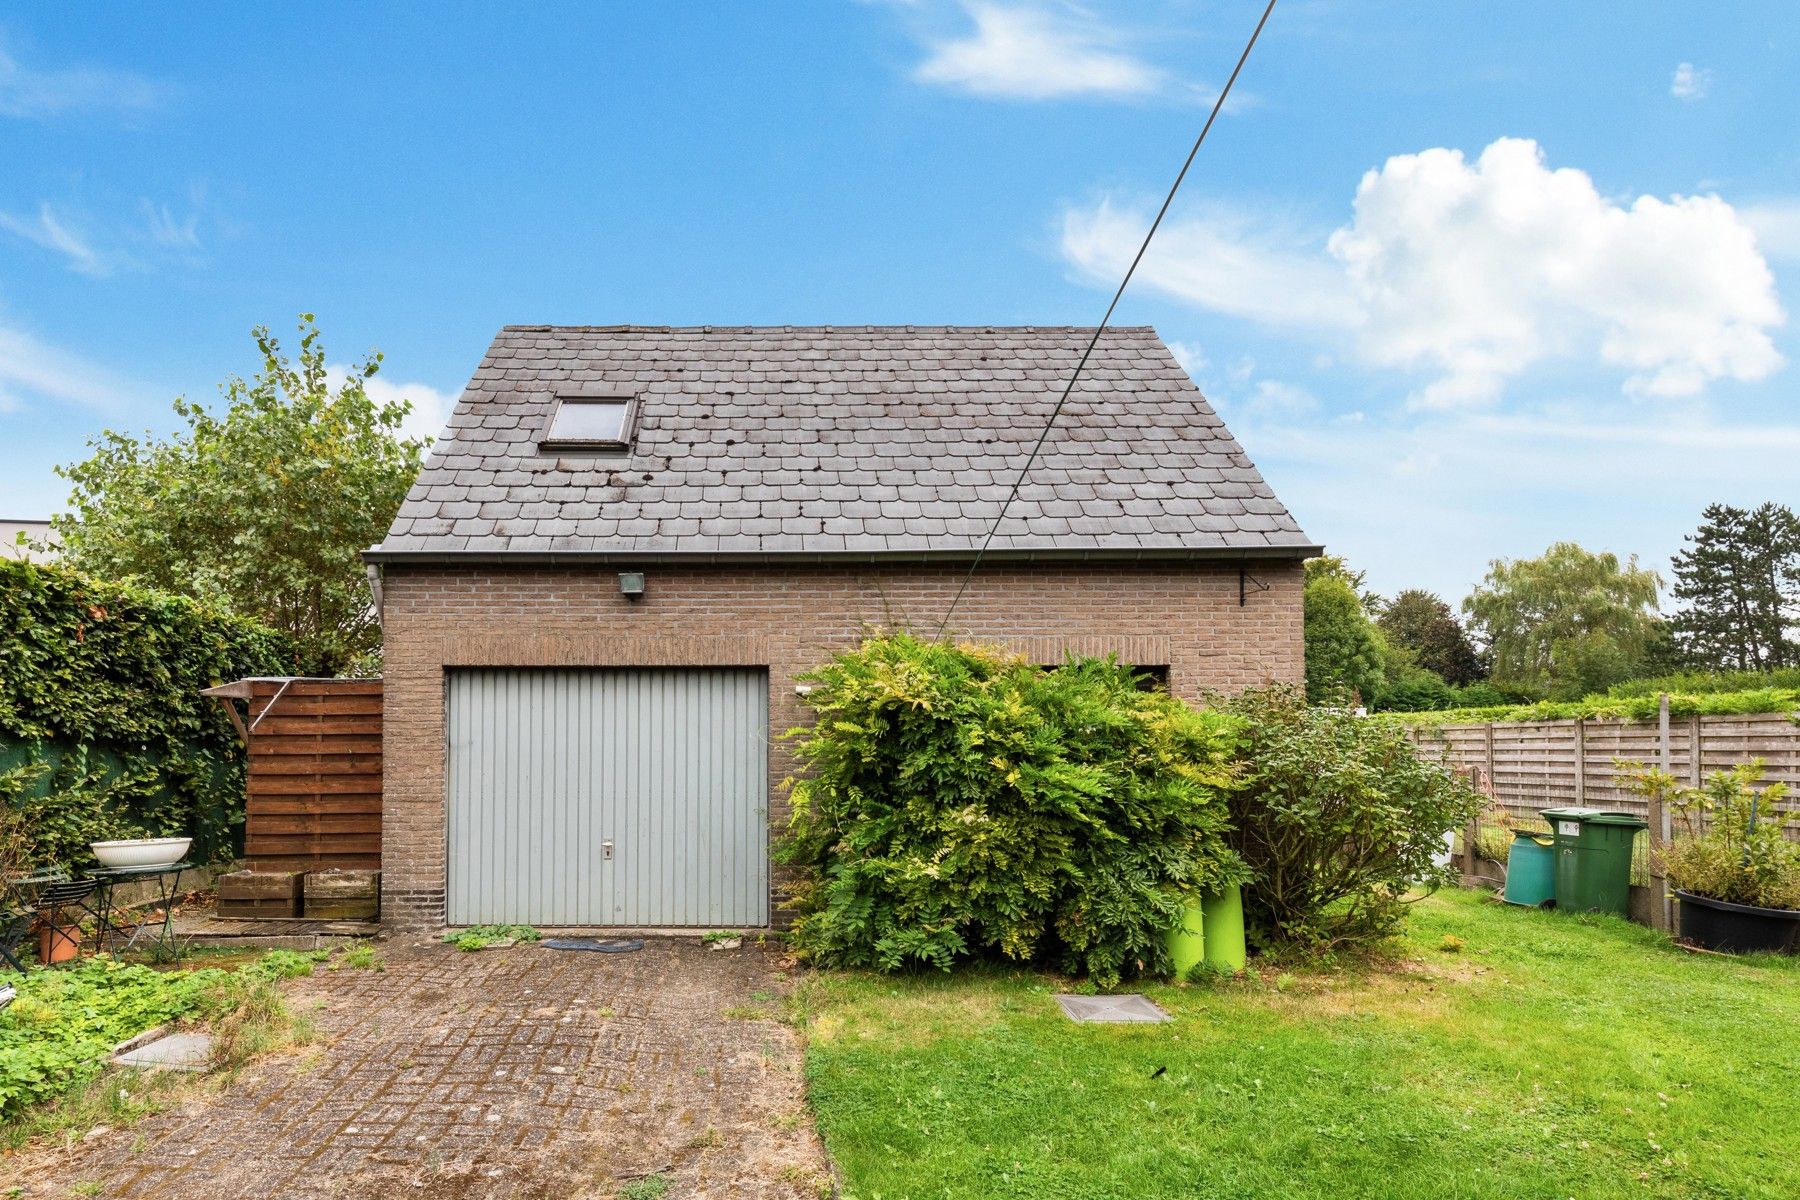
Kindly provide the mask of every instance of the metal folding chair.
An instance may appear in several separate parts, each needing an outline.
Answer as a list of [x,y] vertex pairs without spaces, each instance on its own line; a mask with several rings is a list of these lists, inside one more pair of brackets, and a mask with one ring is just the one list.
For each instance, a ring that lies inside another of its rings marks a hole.
[[37,915],[32,909],[8,909],[0,912],[0,959],[21,974],[26,974],[26,969],[18,957],[16,951],[33,929]]
[[[98,887],[98,882],[92,879],[72,880],[66,879],[42,883],[37,889],[36,906],[39,915],[49,934],[49,944],[53,947],[79,926],[83,914],[94,915],[89,901]],[[72,919],[65,919],[66,910],[73,910],[75,914]]]

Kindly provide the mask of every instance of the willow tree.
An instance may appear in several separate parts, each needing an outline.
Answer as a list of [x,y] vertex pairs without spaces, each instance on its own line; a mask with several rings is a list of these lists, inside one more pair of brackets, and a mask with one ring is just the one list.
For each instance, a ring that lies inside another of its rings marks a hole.
[[1568,699],[1601,690],[1637,674],[1663,626],[1656,610],[1661,580],[1655,572],[1638,566],[1635,555],[1622,562],[1616,554],[1591,552],[1574,543],[1560,541],[1537,559],[1494,560],[1484,581],[1462,605],[1477,633],[1486,641],[1491,661],[1491,680],[1501,688],[1553,699]]
[[252,331],[263,364],[253,378],[228,377],[218,409],[177,397],[172,408],[185,427],[165,438],[108,431],[89,441],[90,458],[57,470],[74,485],[67,511],[54,518],[64,556],[75,568],[103,578],[128,579],[211,601],[287,634],[300,655],[295,667],[307,674],[337,674],[366,662],[379,651],[380,635],[360,551],[381,539],[419,467],[424,442],[399,433],[410,406],[406,401],[374,402],[365,387],[379,369],[381,355],[372,352],[335,383],[312,315],[301,315],[298,357],[291,361],[265,326]]

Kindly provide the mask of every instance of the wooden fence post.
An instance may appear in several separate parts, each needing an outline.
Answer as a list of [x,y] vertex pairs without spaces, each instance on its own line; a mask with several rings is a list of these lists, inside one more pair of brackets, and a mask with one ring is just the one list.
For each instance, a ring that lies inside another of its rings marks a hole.
[[1464,831],[1463,873],[1469,877],[1477,876],[1478,859],[1476,845],[1478,840],[1480,827],[1480,817],[1478,815],[1470,819]]
[[[1666,879],[1660,869],[1660,857],[1670,838],[1670,814],[1659,796],[1649,797],[1647,819],[1649,827],[1650,862],[1650,883],[1653,890],[1651,911],[1656,920],[1656,927],[1666,931],[1673,929],[1672,905]],[[1669,695],[1663,692],[1659,699],[1658,722],[1659,746],[1659,768],[1672,778],[1673,756],[1671,735]]]
[[1585,719],[1576,717],[1572,730],[1575,780],[1575,803],[1577,807],[1585,805],[1586,785]]
[[1490,797],[1499,804],[1499,792],[1496,775],[1494,727],[1494,722],[1490,721],[1484,724],[1485,757],[1486,777],[1488,784]]

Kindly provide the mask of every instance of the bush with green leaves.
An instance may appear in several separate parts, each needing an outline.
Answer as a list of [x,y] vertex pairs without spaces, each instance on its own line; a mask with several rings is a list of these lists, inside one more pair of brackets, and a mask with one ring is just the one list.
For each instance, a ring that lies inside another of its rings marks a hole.
[[792,733],[805,776],[792,783],[791,826],[777,853],[802,872],[791,944],[818,964],[894,970],[921,964],[947,969],[961,958],[992,954],[1019,961],[1048,961],[1108,986],[1123,975],[1166,968],[1165,932],[1179,916],[1183,896],[1240,882],[1245,873],[1226,843],[1227,795],[1234,785],[1238,722],[1222,712],[1195,709],[1161,691],[1143,690],[1131,669],[1111,660],[1073,659],[1054,670],[990,649],[927,642],[900,634],[872,637],[813,674],[806,702],[817,712],[814,725]]
[[197,857],[229,856],[237,847],[244,815],[243,748],[217,701],[199,694],[202,688],[246,676],[277,674],[291,668],[292,652],[282,636],[195,600],[82,575],[64,567],[0,559],[0,800],[22,815],[32,832],[37,865],[90,866],[88,841],[145,836],[192,835]]
[[1386,683],[1373,699],[1372,707],[1384,711],[1428,711],[1446,708],[1452,701],[1456,691],[1434,672],[1409,664],[1402,664],[1390,669]]
[[69,968],[34,970],[18,981],[18,999],[0,1014],[0,1114],[10,1113],[98,1074],[112,1046],[147,1029],[205,1007],[209,992],[226,973],[215,969],[167,973],[106,958],[93,958]]
[[107,957],[93,957],[70,966],[33,969],[22,977],[11,976],[19,994],[12,1004],[0,1011],[0,1116],[11,1118],[27,1107],[58,1096],[102,1073],[114,1046],[166,1022],[204,1022],[215,1036],[214,1065],[236,1066],[247,1056],[304,1032],[305,1022],[287,1012],[277,985],[280,981],[308,973],[319,956],[273,951],[233,972],[216,968],[164,971]]
[[464,952],[478,951],[493,945],[508,945],[516,943],[534,943],[541,940],[541,933],[533,926],[517,924],[492,924],[472,926],[448,932],[442,937],[445,942]]
[[1344,706],[1309,707],[1298,688],[1278,687],[1248,691],[1224,704],[1244,727],[1243,785],[1231,793],[1232,846],[1253,876],[1246,893],[1246,920],[1258,943],[1326,949],[1370,943],[1393,934],[1404,916],[1408,893],[1428,890],[1452,879],[1451,868],[1433,865],[1448,831],[1463,827],[1479,810],[1483,800],[1468,783],[1441,765],[1421,758],[1401,727],[1387,720],[1357,717]]
[[1665,692],[1692,696],[1735,693],[1774,689],[1800,691],[1800,666],[1760,671],[1685,671],[1633,680],[1615,685],[1608,689],[1607,695],[1614,697],[1653,697]]
[[1687,786],[1662,769],[1622,760],[1617,765],[1629,791],[1665,803],[1682,825],[1675,839],[1661,854],[1665,876],[1672,887],[1722,902],[1766,908],[1800,910],[1800,844],[1786,837],[1783,829],[1794,819],[1780,807],[1788,788],[1781,782],[1759,786],[1765,773],[1763,760],[1755,759],[1729,769],[1712,773],[1701,787]]

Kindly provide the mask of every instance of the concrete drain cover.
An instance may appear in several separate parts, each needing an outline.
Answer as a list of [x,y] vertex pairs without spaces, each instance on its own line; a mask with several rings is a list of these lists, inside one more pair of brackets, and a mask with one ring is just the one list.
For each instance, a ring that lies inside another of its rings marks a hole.
[[1144,996],[1135,994],[1115,995],[1075,995],[1059,994],[1054,997],[1066,1016],[1077,1023],[1157,1023],[1171,1021],[1169,1015]]
[[204,1072],[209,1068],[213,1050],[213,1040],[210,1034],[174,1033],[137,1044],[127,1043],[127,1047],[114,1055],[111,1060],[114,1064],[141,1069]]

